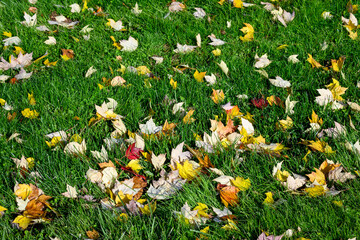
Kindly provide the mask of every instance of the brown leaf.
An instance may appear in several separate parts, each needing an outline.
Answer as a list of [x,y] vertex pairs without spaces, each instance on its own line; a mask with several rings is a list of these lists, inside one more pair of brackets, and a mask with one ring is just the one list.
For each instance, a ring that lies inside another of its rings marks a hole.
[[16,112],[13,112],[12,114],[9,112],[8,111],[7,119],[9,122],[15,119],[16,117]]
[[35,200],[31,200],[27,205],[25,209],[24,215],[28,217],[35,218],[44,217],[45,215],[45,211],[43,211],[43,210],[45,206],[42,202],[38,201],[38,199],[33,199]]
[[36,13],[37,12],[37,8],[35,7],[29,7],[29,11],[33,13]]
[[133,179],[134,184],[133,188],[143,188],[147,186],[147,184],[146,180],[143,179],[143,178],[136,176],[134,176]]
[[86,234],[89,239],[98,239],[100,236],[99,232],[98,232],[94,229],[91,231],[87,231]]
[[64,55],[68,57],[69,59],[73,59],[74,58],[74,54],[73,50],[69,49],[61,49],[62,53],[62,55]]
[[108,161],[110,162],[106,162],[98,163],[98,164],[101,169],[103,169],[107,167],[114,167],[115,169],[115,166],[111,160]]

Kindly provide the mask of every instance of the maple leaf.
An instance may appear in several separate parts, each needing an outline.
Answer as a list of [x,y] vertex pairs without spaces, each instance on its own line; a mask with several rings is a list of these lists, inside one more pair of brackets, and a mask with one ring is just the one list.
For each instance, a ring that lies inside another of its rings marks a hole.
[[239,188],[240,191],[245,191],[249,189],[251,185],[251,183],[250,179],[245,179],[241,177],[236,177],[236,179],[234,180],[230,180],[231,184],[236,187]]
[[309,56],[307,60],[312,66],[312,68],[319,68],[323,66],[315,60],[310,53],[309,55],[308,53],[308,57]]
[[62,51],[62,55],[60,56],[64,59],[63,60],[67,61],[74,58],[74,51],[70,49],[61,49]]
[[170,12],[174,12],[183,11],[185,9],[185,5],[182,3],[175,1],[173,2],[169,5],[169,10]]
[[312,197],[316,197],[325,195],[326,191],[324,187],[325,186],[319,185],[314,185],[316,186],[305,188],[304,190],[308,195],[308,196]]
[[137,15],[141,14],[142,10],[139,9],[138,3],[136,3],[134,7],[134,8],[131,9],[131,12],[136,15]]
[[194,51],[195,48],[197,48],[197,46],[193,46],[187,45],[186,44],[182,45],[178,43],[177,44],[177,48],[175,49],[174,50],[175,53],[181,53],[183,54],[188,53]]
[[177,81],[174,81],[172,77],[170,80],[170,84],[174,90],[177,88]]
[[212,34],[208,36],[212,42],[210,43],[209,44],[209,45],[216,46],[224,45],[226,42],[220,39],[217,39],[214,34]]
[[306,184],[306,178],[302,176],[297,174],[292,174],[295,176],[288,176],[286,182],[282,182],[282,185],[286,186],[288,190],[292,191],[296,191],[296,190]]
[[129,36],[128,40],[120,40],[120,44],[123,48],[122,47],[121,51],[126,51],[131,52],[136,50],[138,46],[138,41],[134,38],[130,36]]
[[143,150],[139,148],[135,147],[135,144],[137,143],[134,143],[130,145],[129,146],[126,151],[125,156],[130,160],[132,160],[139,159],[141,155],[140,155]]
[[233,2],[233,6],[236,8],[242,8],[243,6],[243,2],[240,0],[234,0]]
[[123,25],[121,20],[119,20],[116,22],[112,19],[107,19],[109,21],[106,24],[106,25],[111,27],[113,30],[118,31],[126,31],[126,30]]
[[36,119],[39,115],[39,113],[35,110],[30,110],[30,108],[27,108],[22,111],[21,112],[24,117],[31,119]]
[[222,59],[220,63],[216,63],[221,69],[225,74],[227,76],[228,76],[229,70],[226,64]]
[[140,164],[140,160],[136,159],[137,160],[132,160],[128,163],[126,167],[127,167],[131,168],[134,172],[139,173],[142,168],[143,170],[143,168]]
[[204,9],[200,8],[195,8],[196,12],[193,13],[194,17],[197,18],[204,18],[206,15],[206,11],[205,13]]
[[253,26],[247,23],[244,23],[245,27],[241,28],[240,31],[241,31],[246,34],[244,35],[246,36],[240,36],[240,38],[243,42],[247,42],[255,40],[254,39],[254,28],[252,27]]
[[152,153],[151,158],[151,162],[156,170],[160,170],[164,164],[166,160],[166,154],[161,154],[157,156],[156,155]]
[[277,87],[285,88],[289,88],[291,85],[291,83],[289,81],[285,80],[278,76],[277,75],[275,79],[269,79],[270,83]]
[[267,54],[265,54],[260,57],[256,54],[255,57],[255,62],[254,67],[259,69],[267,67],[272,61],[268,59],[268,58]]
[[268,101],[266,99],[262,98],[255,98],[251,100],[251,103],[256,107],[260,109],[262,109],[268,106]]
[[286,119],[287,120],[279,120],[279,125],[281,129],[285,131],[285,130],[290,129],[293,127],[293,121],[288,115]]
[[22,228],[20,229],[24,230],[28,227],[32,220],[32,219],[22,215],[20,215],[16,217],[12,223],[13,224],[16,226],[18,227],[16,228]]
[[62,193],[62,195],[68,198],[76,198],[79,196],[77,196],[78,194],[75,187],[73,187],[67,184],[66,188],[66,192]]
[[205,76],[206,72],[200,72],[197,70],[196,70],[193,76],[194,76],[195,80],[198,82],[203,82],[203,80]]
[[195,110],[193,109],[191,109],[191,110],[187,112],[182,121],[184,122],[182,123],[189,124],[195,121],[197,119],[192,118],[192,114],[193,115]]
[[313,151],[317,151],[329,154],[336,153],[332,149],[325,141],[321,140],[317,139],[319,140],[313,141],[314,140],[308,141],[309,142],[304,141],[305,145],[306,145],[312,149]]
[[212,53],[213,55],[217,57],[221,55],[221,50],[217,48],[218,49],[213,50]]
[[190,180],[190,181],[195,178],[198,174],[200,169],[198,165],[198,164],[193,161],[186,160],[180,163],[178,162],[177,161],[176,166],[177,170],[179,170],[179,174],[183,179]]
[[225,96],[223,90],[219,90],[211,89],[213,90],[212,94],[213,95],[209,97],[215,102],[213,103],[218,104],[224,100]]
[[331,60],[332,67],[333,71],[338,72],[340,72],[342,69],[345,59],[344,55],[343,57],[342,55],[338,60],[334,59]]
[[309,178],[311,182],[317,181],[316,182],[321,185],[325,185],[326,183],[325,176],[323,172],[316,168],[315,167],[315,172],[310,173],[312,174],[307,174],[307,175]]
[[239,199],[237,195],[237,194],[240,190],[237,187],[233,186],[228,186],[220,184],[217,185],[217,190],[219,191],[221,200],[225,207],[228,207],[228,205],[233,206],[237,205],[239,203]]
[[0,217],[4,215],[4,212],[8,210],[7,208],[0,206]]
[[343,98],[340,96],[344,94],[347,89],[348,88],[341,87],[339,81],[333,78],[333,82],[326,86],[331,92],[333,96],[333,99],[340,101],[344,100],[343,99]]
[[270,205],[274,203],[273,195],[272,192],[268,192],[264,194],[266,195],[266,197],[264,201],[263,200],[263,204],[266,204]]

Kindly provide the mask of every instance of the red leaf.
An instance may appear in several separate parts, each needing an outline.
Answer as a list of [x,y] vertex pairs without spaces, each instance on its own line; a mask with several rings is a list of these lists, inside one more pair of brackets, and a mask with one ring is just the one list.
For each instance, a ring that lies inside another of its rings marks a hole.
[[138,148],[135,147],[135,143],[134,143],[130,145],[126,151],[126,152],[125,156],[130,160],[139,159],[141,155],[142,149]]
[[268,106],[268,104],[267,100],[263,98],[260,98],[258,99],[255,98],[251,100],[252,104],[256,107],[260,109],[262,109]]

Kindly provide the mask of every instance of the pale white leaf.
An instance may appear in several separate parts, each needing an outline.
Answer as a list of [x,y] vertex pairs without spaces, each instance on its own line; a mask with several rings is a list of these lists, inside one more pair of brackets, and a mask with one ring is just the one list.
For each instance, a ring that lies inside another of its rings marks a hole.
[[54,37],[50,36],[49,35],[48,40],[47,39],[44,43],[48,45],[55,45],[56,43],[56,39]]
[[121,51],[127,51],[131,52],[136,50],[138,46],[138,41],[134,38],[130,36],[128,40],[120,40],[120,44],[123,48],[122,47]]
[[72,9],[70,11],[73,13],[80,13],[81,9],[80,5],[76,3],[70,5],[68,6]]

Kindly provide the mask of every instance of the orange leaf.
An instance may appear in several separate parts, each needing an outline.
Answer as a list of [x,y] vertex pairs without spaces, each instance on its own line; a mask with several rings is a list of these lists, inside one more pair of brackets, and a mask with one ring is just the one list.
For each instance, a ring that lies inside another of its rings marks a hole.
[[227,208],[230,203],[230,206],[234,206],[238,204],[239,203],[239,199],[237,195],[237,194],[240,190],[236,187],[234,186],[230,186],[219,184],[218,183],[217,190],[219,191],[221,200],[223,204],[224,204]]

